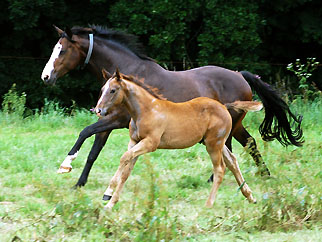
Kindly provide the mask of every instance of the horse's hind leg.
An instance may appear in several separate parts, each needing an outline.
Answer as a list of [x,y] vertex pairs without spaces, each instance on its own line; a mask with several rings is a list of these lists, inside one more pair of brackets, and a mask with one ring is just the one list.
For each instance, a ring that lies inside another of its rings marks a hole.
[[264,176],[270,176],[270,172],[257,148],[256,142],[254,138],[249,134],[242,124],[239,125],[235,127],[233,135],[240,144],[247,149],[249,153],[252,157],[254,159],[255,163],[258,168],[261,175]]
[[256,203],[256,199],[252,196],[252,192],[246,183],[239,168],[236,157],[234,156],[226,146],[224,146],[222,154],[223,155],[223,159],[226,165],[232,172],[237,182],[240,187],[241,191],[245,197],[250,201],[248,202]]
[[218,145],[219,144],[214,144],[214,142],[210,142],[206,140],[205,141],[207,151],[210,156],[213,166],[213,182],[211,191],[209,196],[206,202],[206,206],[208,207],[212,207],[213,203],[214,203],[217,191],[223,179],[223,178],[225,171],[225,164],[222,159],[222,144]]

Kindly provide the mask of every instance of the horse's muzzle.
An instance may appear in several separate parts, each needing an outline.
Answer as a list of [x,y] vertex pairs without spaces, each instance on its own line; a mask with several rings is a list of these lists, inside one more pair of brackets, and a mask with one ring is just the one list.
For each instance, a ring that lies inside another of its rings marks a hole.
[[42,79],[45,84],[48,85],[52,86],[55,85],[57,78],[53,77],[49,77],[48,75],[44,75],[46,76],[42,76]]

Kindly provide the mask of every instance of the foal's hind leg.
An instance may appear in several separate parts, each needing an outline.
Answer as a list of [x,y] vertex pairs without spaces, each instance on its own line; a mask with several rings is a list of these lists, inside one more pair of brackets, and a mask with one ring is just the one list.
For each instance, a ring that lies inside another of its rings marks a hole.
[[[231,146],[232,141],[232,137],[230,134],[226,141],[225,145],[229,148],[230,151],[232,151],[232,144]],[[208,180],[207,182],[211,183],[212,181],[213,183],[214,174],[212,174]]]
[[233,135],[240,144],[247,149],[249,153],[253,158],[257,167],[258,167],[259,171],[262,176],[270,176],[270,172],[257,148],[256,142],[254,138],[249,134],[242,124],[239,124],[234,130],[234,131]]
[[246,183],[239,168],[236,157],[234,156],[226,146],[224,146],[222,156],[223,154],[223,158],[226,165],[232,172],[233,173],[238,184],[241,188],[241,190],[244,196],[252,203],[256,203],[256,199],[252,196],[252,192]]

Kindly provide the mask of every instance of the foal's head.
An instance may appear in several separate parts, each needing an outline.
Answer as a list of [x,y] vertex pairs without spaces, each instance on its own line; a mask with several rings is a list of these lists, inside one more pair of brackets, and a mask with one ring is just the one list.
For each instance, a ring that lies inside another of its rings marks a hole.
[[122,74],[120,74],[118,68],[116,71],[112,76],[104,69],[103,68],[102,72],[104,79],[107,80],[105,84],[102,88],[101,91],[101,95],[96,106],[94,110],[98,116],[106,116],[111,108],[115,105],[122,103],[124,95],[124,91],[122,88]]

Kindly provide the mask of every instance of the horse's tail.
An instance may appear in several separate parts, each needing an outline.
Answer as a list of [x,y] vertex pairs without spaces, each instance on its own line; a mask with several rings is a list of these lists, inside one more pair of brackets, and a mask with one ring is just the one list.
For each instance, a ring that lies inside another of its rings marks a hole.
[[289,107],[283,100],[272,86],[264,82],[257,76],[249,72],[245,71],[240,71],[243,77],[256,92],[261,100],[264,106],[265,110],[265,118],[260,126],[259,131],[264,141],[270,141],[276,138],[281,144],[285,146],[289,145],[302,146],[303,142],[303,132],[301,126],[302,119],[302,115],[296,116],[290,111]]
[[238,112],[256,111],[260,111],[261,110],[263,106],[261,102],[251,101],[236,101],[232,103],[228,103],[224,105],[228,108],[226,109],[233,109]]

